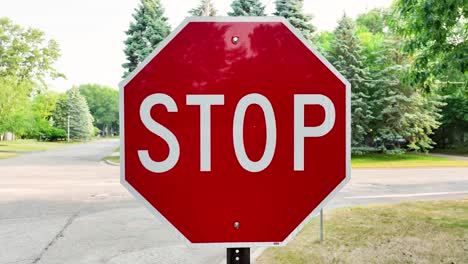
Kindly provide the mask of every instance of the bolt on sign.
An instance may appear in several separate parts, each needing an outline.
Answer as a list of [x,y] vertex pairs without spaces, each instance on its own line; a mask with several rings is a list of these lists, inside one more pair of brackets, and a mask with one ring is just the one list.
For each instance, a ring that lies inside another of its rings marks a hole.
[[121,144],[121,182],[130,192],[190,244],[230,247],[273,246],[284,245],[339,191],[350,178],[350,84],[304,38],[289,22],[279,17],[198,17],[187,19],[159,45],[156,49],[120,86]]

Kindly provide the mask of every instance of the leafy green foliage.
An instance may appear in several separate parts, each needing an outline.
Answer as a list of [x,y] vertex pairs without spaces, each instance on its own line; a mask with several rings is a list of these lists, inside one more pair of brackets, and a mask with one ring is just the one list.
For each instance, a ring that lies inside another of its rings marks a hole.
[[118,132],[119,128],[119,112],[118,91],[109,87],[99,85],[95,84],[85,84],[79,86],[80,93],[85,97],[91,113],[93,117],[95,126],[101,131],[104,136],[109,136],[114,134]]
[[51,121],[46,120],[42,119],[35,119],[33,129],[29,130],[26,134],[27,138],[36,138],[37,140],[44,141],[56,141],[60,139],[62,140],[66,138],[68,136],[67,135],[64,129],[57,128],[52,126]]
[[445,105],[442,109],[443,115],[441,119],[442,124],[439,130],[437,130],[434,138],[438,143],[438,147],[452,148],[458,146],[468,146],[468,134],[467,136],[468,128],[468,85],[452,85],[448,84],[443,87],[440,92],[442,94]]
[[53,78],[64,77],[52,66],[59,57],[59,50],[57,42],[53,40],[46,41],[43,31],[31,28],[25,29],[20,26],[15,24],[7,18],[0,18],[0,134],[7,132],[12,132],[19,137],[30,134],[36,127],[36,118],[35,111],[40,111],[31,105],[31,96],[43,92],[47,87],[43,79],[49,77]]
[[315,27],[311,24],[312,16],[303,12],[303,0],[275,0],[276,10],[274,13],[275,16],[282,16],[286,18],[289,22],[303,34],[306,39],[311,40],[315,31]]
[[54,141],[60,139],[66,139],[66,134],[65,130],[53,127],[52,115],[56,108],[56,103],[60,96],[59,94],[51,91],[47,91],[42,93],[35,95],[32,101],[31,110],[32,108],[31,115],[32,119],[31,122],[31,126],[27,132],[25,136],[28,138],[35,138],[38,140]]
[[410,76],[412,82],[424,84],[426,88],[430,88],[434,78],[444,72],[447,67],[451,67],[455,68],[462,73],[466,72],[467,67],[468,33],[468,26],[467,22],[468,12],[468,2],[464,0],[397,0],[394,4],[391,19],[391,25],[396,29],[397,33],[405,38],[405,49],[414,55],[413,69]]
[[189,11],[189,14],[193,16],[216,16],[217,11],[212,1],[213,0],[201,0],[199,4],[196,8],[194,8]]
[[88,139],[94,134],[93,118],[90,112],[85,98],[80,93],[78,87],[74,87],[69,90],[57,100],[56,108],[53,114],[53,119],[55,126],[66,131],[67,131],[69,123],[70,131],[70,139]]
[[384,31],[387,27],[386,20],[388,16],[386,9],[376,8],[358,16],[356,20],[356,24],[359,26],[365,27],[368,31],[372,33],[372,34],[383,33]]
[[438,1],[434,0],[406,1],[399,0],[395,2],[391,19],[391,24],[398,34],[404,38],[405,48],[414,58],[408,78],[410,82],[422,85],[425,91],[442,95],[445,105],[442,109],[442,125],[434,137],[440,147],[449,147],[460,144],[468,144],[466,133],[468,129],[468,113],[467,109],[468,101],[468,74],[467,70],[468,38],[468,2],[461,0]]
[[19,82],[17,78],[10,76],[0,77],[0,134],[9,131],[18,134],[23,134],[28,127],[29,115],[29,101],[28,97],[31,91],[31,82]]
[[125,41],[125,47],[124,52],[128,61],[122,65],[125,70],[124,77],[125,77],[137,67],[155,48],[170,32],[170,27],[164,14],[164,9],[160,0],[141,0],[140,4],[133,15],[134,21],[130,23],[129,29],[126,31],[127,37]]
[[[402,39],[390,30],[386,31],[376,30],[372,23],[380,24],[384,21],[387,12],[371,10],[370,15],[364,14],[358,17],[359,38],[362,45],[365,58],[365,63],[369,68],[375,84],[371,99],[374,103],[372,111],[376,118],[371,122],[372,134],[375,144],[387,151],[400,148],[405,146],[411,150],[424,151],[431,149],[434,143],[430,137],[440,124],[440,108],[443,104],[440,96],[433,94],[424,95],[421,90],[402,81],[409,73],[411,58],[402,51]],[[387,28],[385,24],[380,28]],[[363,17],[368,19],[359,19]]]
[[[11,78],[7,76],[14,76],[16,82],[30,82],[47,87],[43,79],[49,76],[53,78],[63,77],[64,75],[59,72],[52,66],[60,56],[58,43],[54,40],[46,41],[43,32],[37,29],[32,28],[24,29],[20,25],[14,24],[9,18],[0,18],[0,78]],[[32,89],[36,87],[32,85],[28,88]]]
[[230,16],[264,16],[266,15],[264,11],[265,8],[260,1],[261,0],[234,0],[231,4],[232,12],[228,12],[229,17]]
[[327,58],[331,57],[330,56],[329,53],[330,53],[332,49],[331,44],[334,40],[335,35],[331,32],[326,31],[322,31],[317,34],[317,36],[314,41],[314,44],[319,52]]

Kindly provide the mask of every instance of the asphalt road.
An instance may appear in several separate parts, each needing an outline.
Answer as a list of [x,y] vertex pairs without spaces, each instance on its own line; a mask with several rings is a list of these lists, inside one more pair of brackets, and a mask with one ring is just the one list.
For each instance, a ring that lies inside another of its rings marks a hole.
[[[189,249],[124,189],[119,182],[119,168],[100,162],[101,158],[110,154],[118,145],[118,140],[103,140],[84,144],[71,145],[55,150],[29,154],[14,158],[0,161],[0,263],[131,263],[221,263],[225,256],[225,249]],[[426,169],[367,169],[353,170],[351,182],[329,203],[328,208],[377,203],[391,203],[411,200],[434,199],[451,199],[468,197],[468,168],[428,168]]]

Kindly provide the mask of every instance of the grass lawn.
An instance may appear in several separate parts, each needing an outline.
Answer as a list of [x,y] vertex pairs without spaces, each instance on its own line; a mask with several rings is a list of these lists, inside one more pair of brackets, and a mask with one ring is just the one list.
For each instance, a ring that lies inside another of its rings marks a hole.
[[353,168],[396,168],[400,167],[404,168],[413,167],[468,167],[468,161],[456,160],[448,158],[439,157],[435,157],[427,155],[421,154],[412,154],[408,153],[400,155],[380,154],[371,154],[360,156],[353,156],[351,163]]
[[0,141],[0,159],[5,159],[14,157],[19,155],[25,152],[29,152],[49,150],[57,148],[71,143],[65,142],[40,142],[33,140],[17,140],[15,141]]
[[332,211],[324,214],[324,241],[321,245],[318,239],[319,229],[319,223],[317,218],[313,219],[286,247],[278,248],[269,248],[257,259],[257,264],[337,263],[468,263],[468,199],[455,201],[414,202],[392,205],[349,208]]
[[[351,162],[353,168],[397,168],[426,167],[468,167],[468,161],[455,160],[450,158],[436,157],[420,154],[407,154],[399,155],[377,154],[368,154],[370,155],[357,156],[353,157]],[[116,163],[120,163],[120,157],[110,156],[103,159],[105,160],[109,160]],[[114,151],[118,152],[119,148]]]
[[104,158],[103,159],[103,160],[107,160],[115,163],[120,163],[120,156],[109,156]]
[[0,152],[0,160],[3,159],[11,158],[17,156],[17,154],[15,153],[4,152]]
[[0,141],[0,151],[9,151],[13,152],[17,151],[21,152],[30,151],[37,151],[54,149],[69,143],[65,142],[40,142],[33,140],[18,140],[14,141]]

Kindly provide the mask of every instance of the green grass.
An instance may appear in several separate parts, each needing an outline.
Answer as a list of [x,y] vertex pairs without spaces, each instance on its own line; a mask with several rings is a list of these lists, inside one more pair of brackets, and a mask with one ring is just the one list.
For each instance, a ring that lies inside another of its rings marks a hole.
[[[120,164],[120,156],[108,156],[102,159],[105,160],[110,161],[114,163]],[[120,147],[117,147],[114,151],[114,152],[118,152],[120,151]]]
[[120,156],[109,156],[104,158],[103,159],[103,160],[107,160],[115,163],[120,163]]
[[[420,154],[406,154],[400,155],[378,154],[367,154],[369,155],[358,156],[352,157],[352,168],[397,168],[426,167],[468,167],[468,161],[455,160],[450,158],[436,157]],[[110,156],[103,159],[105,160],[109,160],[116,163],[120,163],[120,157]],[[118,152],[121,148],[117,148],[114,152]]]
[[0,141],[0,151],[8,151],[13,152],[17,151],[19,152],[38,151],[54,149],[70,143],[64,142],[40,142],[33,140],[17,140],[15,141]]
[[331,263],[468,263],[467,245],[468,233],[468,199],[456,201],[414,202],[392,205],[346,208],[325,213],[324,226],[324,243],[318,241],[319,223],[317,218],[313,219],[286,247],[278,248],[269,248],[257,260],[256,264],[282,264]]
[[14,153],[4,152],[0,152],[0,160],[3,159],[11,158],[16,156],[19,154]]
[[40,142],[33,140],[16,140],[14,141],[0,141],[0,159],[5,159],[17,156],[24,153],[38,151],[42,151],[55,149],[71,143],[65,142]]
[[402,167],[400,168],[417,167],[468,167],[468,161],[457,160],[448,158],[438,157],[422,154],[408,154],[397,155],[383,154],[370,154],[359,156],[353,156],[351,163],[353,168],[395,168]]

